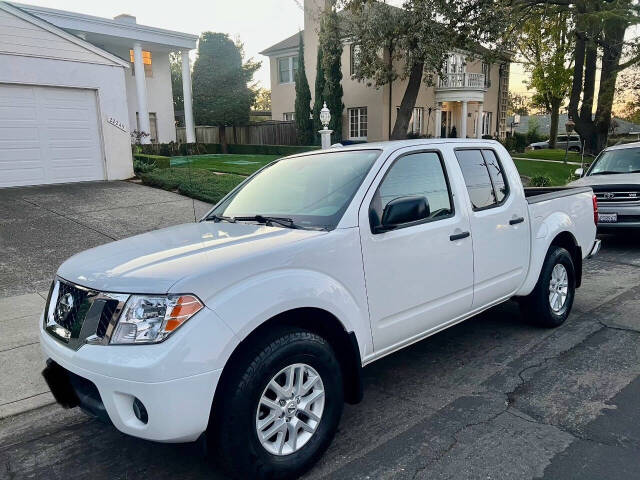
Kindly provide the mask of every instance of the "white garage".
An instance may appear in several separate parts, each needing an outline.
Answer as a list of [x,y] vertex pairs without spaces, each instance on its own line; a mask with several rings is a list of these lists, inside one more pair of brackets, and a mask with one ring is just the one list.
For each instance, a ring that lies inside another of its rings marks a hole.
[[5,187],[99,180],[126,179],[133,175],[125,75],[125,71],[130,72],[128,62],[86,41],[0,0],[0,188]]
[[96,91],[87,89],[21,85],[0,84],[0,187],[84,181],[106,179],[97,105]]

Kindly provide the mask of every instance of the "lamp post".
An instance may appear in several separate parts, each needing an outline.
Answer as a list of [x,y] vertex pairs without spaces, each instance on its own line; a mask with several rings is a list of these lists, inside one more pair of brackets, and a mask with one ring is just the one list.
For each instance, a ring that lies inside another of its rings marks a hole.
[[333,131],[328,129],[331,118],[330,110],[327,107],[326,102],[323,102],[323,107],[320,112],[320,121],[324,128],[319,131],[321,138],[321,148],[324,149],[330,148],[331,144],[331,135]]
[[565,129],[567,138],[566,143],[565,150],[564,163],[568,162],[567,161],[568,153],[569,142],[570,136],[573,131],[575,127],[575,124],[571,118],[569,118],[567,122],[565,124]]

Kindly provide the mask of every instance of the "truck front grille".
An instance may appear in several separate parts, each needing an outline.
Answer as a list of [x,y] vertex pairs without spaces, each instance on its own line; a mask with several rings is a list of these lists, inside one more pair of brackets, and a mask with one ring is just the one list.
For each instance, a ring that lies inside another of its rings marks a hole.
[[100,292],[76,285],[57,277],[52,286],[45,311],[44,328],[49,334],[72,349],[76,350],[86,343],[97,344],[107,344],[118,317],[129,295]]

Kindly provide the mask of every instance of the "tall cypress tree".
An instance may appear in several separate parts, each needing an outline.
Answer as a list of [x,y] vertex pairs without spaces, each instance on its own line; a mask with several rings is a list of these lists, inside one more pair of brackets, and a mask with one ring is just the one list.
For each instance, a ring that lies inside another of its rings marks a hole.
[[313,122],[313,132],[316,145],[320,143],[320,138],[318,131],[323,128],[322,124],[320,121],[320,112],[323,106],[325,83],[325,75],[323,65],[323,49],[319,46],[317,50],[317,58],[316,75],[314,91]]
[[297,71],[295,78],[295,89],[296,93],[295,104],[295,121],[297,132],[297,137],[299,145],[312,145],[314,137],[312,129],[313,125],[311,118],[311,95],[305,69],[304,54],[304,47],[302,33],[300,33]]
[[331,114],[331,119],[329,127],[333,132],[333,139],[338,142],[342,140],[342,117],[344,106],[342,101],[343,93],[343,89],[341,84],[342,76],[341,65],[342,45],[337,13],[332,7],[323,14],[320,33],[320,47],[323,51],[322,56],[323,66],[326,81],[324,91],[324,97]]

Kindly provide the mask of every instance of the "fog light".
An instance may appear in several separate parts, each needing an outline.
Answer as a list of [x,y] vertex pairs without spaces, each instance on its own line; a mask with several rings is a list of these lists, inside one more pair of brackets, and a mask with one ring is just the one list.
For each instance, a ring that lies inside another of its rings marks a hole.
[[138,398],[134,398],[133,406],[133,410],[136,417],[140,421],[145,424],[148,422],[148,414],[146,409],[142,402]]

